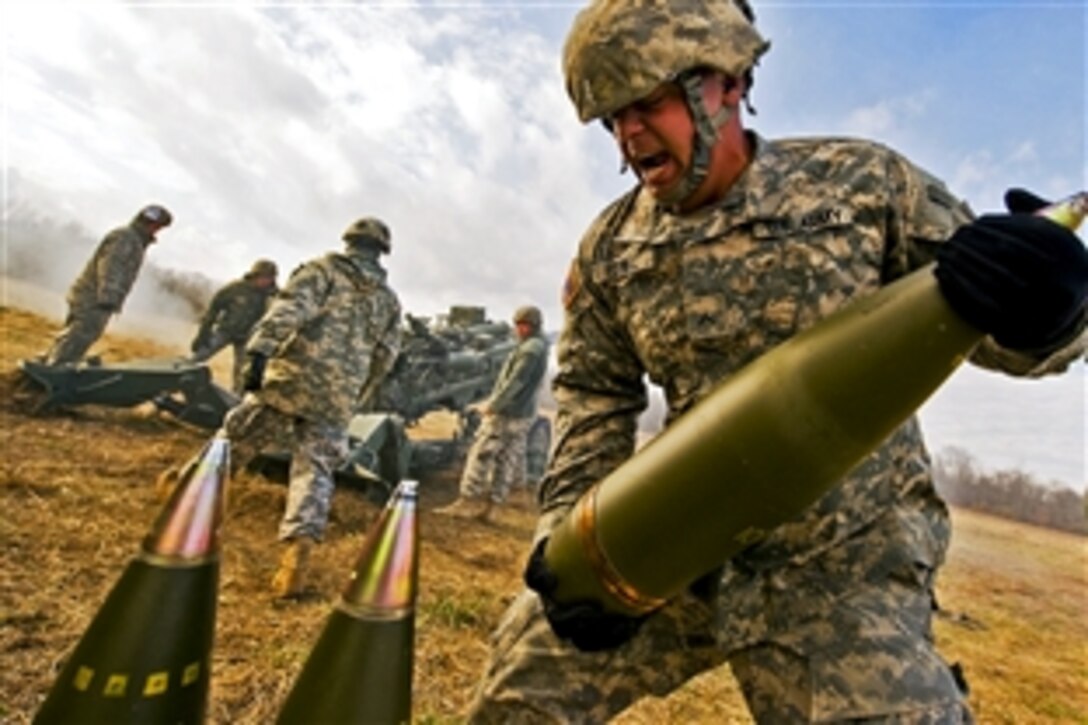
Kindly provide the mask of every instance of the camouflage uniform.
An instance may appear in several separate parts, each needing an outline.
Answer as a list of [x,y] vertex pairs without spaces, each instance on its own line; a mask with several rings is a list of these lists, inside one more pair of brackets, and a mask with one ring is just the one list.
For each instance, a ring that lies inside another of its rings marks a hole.
[[196,362],[206,361],[228,345],[233,347],[232,385],[236,392],[242,393],[241,373],[245,357],[245,346],[251,331],[266,311],[270,297],[276,292],[275,286],[264,288],[256,286],[248,279],[240,279],[229,283],[214,295],[201,321],[198,332],[194,340],[192,360]]
[[[821,139],[768,142],[750,134],[755,158],[721,201],[686,215],[672,214],[638,188],[605,210],[586,233],[572,266],[565,294],[567,317],[559,348],[557,439],[551,466],[540,490],[542,514],[535,537],[545,537],[585,491],[633,454],[637,417],[646,405],[644,374],[663,388],[674,421],[733,372],[840,307],[927,263],[952,230],[969,219],[969,211],[938,182],[887,148],[864,141]],[[917,420],[911,419],[836,487],[799,517],[776,528],[766,540],[742,552],[650,618],[632,640],[614,651],[586,654],[554,638],[535,593],[524,591],[505,614],[495,635],[492,661],[473,705],[473,722],[604,722],[646,694],[664,696],[700,672],[728,661],[758,722],[834,721],[847,719],[934,722],[969,721],[958,670],[947,666],[932,646],[933,583],[951,537],[947,508],[935,492]],[[1071,358],[1068,349],[1042,361],[985,343],[974,361],[1025,375],[1061,368]]]
[[349,246],[345,253],[328,255],[299,266],[256,327],[245,349],[268,357],[261,390],[248,394],[228,415],[223,427],[232,445],[232,466],[236,471],[263,450],[275,447],[293,450],[288,499],[279,535],[283,541],[300,537],[322,538],[334,485],[332,473],[346,452],[346,427],[363,386],[386,375],[399,352],[399,301],[385,281],[386,274],[374,253]]
[[488,414],[484,419],[469,452],[460,484],[461,496],[465,499],[480,499],[488,495],[493,503],[503,503],[513,485],[523,482],[526,476],[526,447],[528,433],[536,414],[537,395],[547,367],[548,346],[546,340],[537,332],[521,341],[505,360],[487,405]]
[[103,333],[112,315],[119,312],[137,277],[147,247],[156,240],[146,226],[137,219],[130,224],[113,230],[106,235],[85,267],[70,289],[67,296],[69,311],[63,328],[44,357],[46,364],[52,365],[78,362]]

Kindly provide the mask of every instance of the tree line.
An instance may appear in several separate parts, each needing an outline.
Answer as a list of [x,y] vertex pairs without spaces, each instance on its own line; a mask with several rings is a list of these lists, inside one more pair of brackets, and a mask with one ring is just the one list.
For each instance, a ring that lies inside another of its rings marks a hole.
[[1018,521],[1088,536],[1088,493],[1080,494],[1055,482],[1043,483],[1029,473],[1016,469],[983,471],[969,452],[957,447],[941,449],[934,462],[934,475],[937,489],[950,504]]

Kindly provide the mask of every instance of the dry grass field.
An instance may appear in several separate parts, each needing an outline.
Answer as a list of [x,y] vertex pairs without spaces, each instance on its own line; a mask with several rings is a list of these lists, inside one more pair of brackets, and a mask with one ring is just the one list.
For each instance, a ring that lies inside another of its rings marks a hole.
[[[28,723],[67,655],[133,553],[159,508],[152,486],[157,473],[198,450],[204,434],[137,411],[84,408],[35,415],[13,399],[16,361],[44,349],[57,324],[14,308],[0,308],[0,506],[0,721]],[[938,593],[945,611],[936,628],[945,655],[964,664],[972,687],[971,701],[982,723],[1088,722],[1088,539],[1016,524],[957,510],[954,544]],[[337,491],[327,542],[317,550],[312,595],[292,604],[273,601],[266,586],[276,563],[275,529],[283,504],[285,487],[256,476],[242,476],[231,484],[223,544],[210,721],[218,723],[270,723],[320,629],[378,509],[354,490]],[[418,723],[457,723],[486,661],[488,632],[516,591],[534,514],[530,497],[521,491],[493,524],[480,524],[434,516],[429,510],[453,498],[456,470],[422,482],[422,556],[417,628],[414,713]],[[739,694],[727,671],[707,673],[667,699],[642,702],[620,720],[625,723],[749,722]],[[108,336],[97,350],[106,361],[179,354],[182,350],[145,340]]]

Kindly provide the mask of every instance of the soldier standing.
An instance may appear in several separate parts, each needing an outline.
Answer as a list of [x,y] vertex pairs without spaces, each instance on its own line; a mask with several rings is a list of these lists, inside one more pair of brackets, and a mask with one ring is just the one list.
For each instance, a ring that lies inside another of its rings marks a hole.
[[[850,139],[767,140],[742,127],[740,108],[753,84],[753,67],[768,45],[755,29],[752,11],[745,0],[597,0],[580,12],[565,43],[564,66],[567,88],[582,121],[602,120],[640,183],[600,215],[583,238],[564,287],[566,313],[554,390],[558,404],[556,448],[540,491],[541,512],[528,571],[533,582],[551,576],[541,556],[547,537],[583,494],[633,454],[638,414],[646,405],[645,375],[663,388],[673,421],[738,369],[829,313],[934,259],[939,286],[956,313],[990,336],[974,353],[974,362],[1030,376],[1062,369],[1083,350],[1088,257],[1075,234],[1030,213],[1046,203],[1023,191],[1006,196],[1011,213],[972,217],[939,181],[883,145]],[[564,604],[526,589],[510,606],[493,639],[492,660],[472,706],[472,722],[605,722],[647,694],[663,697],[700,673],[728,662],[758,722],[860,721],[969,722],[963,675],[939,656],[932,641],[933,585],[951,536],[948,510],[935,491],[917,419],[911,419],[822,499],[694,584],[691,589],[640,623],[603,612],[591,603]],[[684,536],[683,531],[661,531],[647,536]]]
[[[346,454],[346,427],[361,395],[389,372],[399,351],[400,303],[388,283],[378,257],[391,251],[391,235],[386,224],[370,216],[354,222],[344,233],[345,250],[309,261],[295,270],[249,338],[242,377],[246,396],[226,417],[222,428],[231,443],[231,468],[235,473],[265,450],[291,450],[287,503],[279,529],[279,538],[285,545],[271,586],[279,597],[295,596],[301,591],[311,546],[324,536],[334,485],[333,472]],[[179,474],[169,471],[164,475],[170,479]]]
[[253,328],[265,313],[270,297],[276,293],[277,266],[272,260],[258,259],[242,278],[231,282],[216,292],[202,318],[198,331],[191,344],[192,359],[195,363],[205,361],[230,344],[233,348],[232,388],[240,395],[243,391],[241,372],[245,358],[245,345]]
[[483,420],[468,454],[460,485],[459,499],[437,512],[488,519],[493,505],[504,502],[511,487],[524,480],[526,473],[526,446],[528,433],[536,414],[538,392],[547,368],[548,344],[542,333],[542,313],[534,305],[518,308],[513,317],[518,344],[505,361],[489,398],[482,408]]
[[51,347],[44,355],[44,362],[49,365],[69,364],[78,362],[103,333],[111,316],[119,312],[138,275],[147,247],[156,241],[157,232],[172,223],[172,215],[163,206],[152,204],[141,209],[130,223],[109,232],[100,243],[80,275],[71,286],[67,296],[69,310],[64,327],[56,337]]

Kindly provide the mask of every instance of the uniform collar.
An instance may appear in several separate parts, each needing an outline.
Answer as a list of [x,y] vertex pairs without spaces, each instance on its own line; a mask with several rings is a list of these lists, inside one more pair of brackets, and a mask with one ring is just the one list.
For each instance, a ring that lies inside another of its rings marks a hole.
[[659,204],[645,188],[640,188],[632,208],[616,235],[618,241],[648,242],[657,244],[672,243],[676,236],[690,230],[722,232],[747,220],[760,217],[762,208],[775,201],[764,198],[765,181],[774,163],[773,144],[751,130],[745,130],[753,151],[751,161],[722,199],[685,214],[674,214]]
[[379,258],[379,254],[376,250],[362,249],[349,245],[347,249],[340,255],[348,261],[361,273],[365,275],[377,276],[384,280],[386,277],[386,270],[380,265]]
[[155,242],[156,240],[155,236],[142,224],[138,222],[132,222],[129,226],[137,235],[145,247]]

